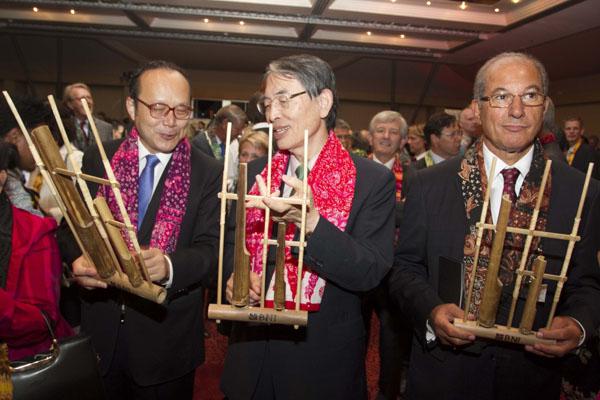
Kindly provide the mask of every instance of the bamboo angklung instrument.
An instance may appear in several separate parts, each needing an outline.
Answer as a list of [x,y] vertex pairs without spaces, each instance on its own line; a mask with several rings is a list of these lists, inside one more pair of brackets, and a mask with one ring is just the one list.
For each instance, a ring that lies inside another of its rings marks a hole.
[[[543,280],[557,281],[557,287],[554,294],[551,310],[548,316],[546,327],[550,327],[555,314],[562,290],[567,279],[566,275],[574,249],[575,243],[581,239],[577,234],[593,168],[593,163],[589,164],[582,190],[572,229],[570,234],[539,231],[535,229],[542,196],[550,169],[550,163],[547,162],[542,181],[541,188],[529,229],[507,227],[505,232],[527,235],[526,243],[519,268],[516,272],[517,276],[513,293],[513,304],[511,305],[509,322],[506,326],[496,325],[491,328],[480,326],[474,321],[468,321],[461,319],[454,319],[454,325],[470,332],[479,337],[518,344],[531,345],[538,343],[554,344],[555,340],[539,339],[532,330],[536,310],[535,309],[541,286]],[[550,274],[545,272],[545,261],[542,256],[535,260],[532,272],[524,270],[529,248],[533,237],[569,241],[561,269],[560,274]],[[515,311],[516,303],[514,296],[518,297],[522,275],[532,278],[519,330],[511,325]],[[477,223],[478,229],[496,229],[494,224]],[[467,296],[471,296],[472,286]],[[486,196],[486,203],[490,198]]]
[[237,187],[236,216],[235,238],[233,287],[232,304],[238,307],[245,307],[249,305],[250,264],[250,255],[246,247],[246,212],[245,199],[247,184],[247,163],[240,163]]
[[506,232],[512,204],[508,196],[504,195],[501,200],[501,204],[496,225],[496,231],[494,237],[486,275],[481,304],[480,304],[478,320],[480,325],[489,328],[494,326],[496,317],[497,310],[503,285],[498,276],[501,262]]
[[533,263],[532,271],[533,275],[531,278],[532,279],[529,285],[526,301],[524,307],[523,313],[519,327],[520,332],[524,334],[531,334],[536,313],[536,306],[541,289],[546,266],[546,259],[542,256],[537,256]]
[[13,400],[13,386],[11,378],[11,370],[8,355],[8,348],[6,342],[0,342],[0,400]]
[[[296,328],[307,325],[309,312],[300,310],[300,293],[299,289],[294,300],[296,305],[294,310],[285,309],[285,296],[283,302],[283,309],[265,307],[267,264],[268,246],[278,245],[278,240],[269,239],[269,227],[272,223],[270,209],[262,204],[262,200],[271,197],[272,134],[272,126],[269,127],[269,142],[267,172],[267,193],[263,195],[244,195],[246,200],[260,200],[256,206],[265,209],[265,218],[263,248],[262,259],[264,272],[261,276],[261,293],[260,304],[257,308],[253,306],[239,307],[222,303],[223,277],[224,233],[224,226],[226,218],[225,200],[238,200],[238,194],[228,193],[226,183],[231,126],[228,123],[228,128],[225,152],[225,163],[222,190],[219,194],[221,201],[221,227],[219,249],[219,261],[218,280],[217,303],[208,305],[208,317],[214,319],[218,322],[222,319],[227,320],[292,325]],[[300,206],[304,205],[302,212],[302,223],[299,241],[285,241],[285,234],[282,249],[286,246],[300,247],[299,254],[303,255],[303,248],[306,244],[304,240],[305,234],[306,206],[308,202],[306,193],[307,187],[306,177],[303,186],[305,190],[304,199],[292,198],[276,198],[280,202]],[[298,268],[298,285],[301,290],[302,261],[300,256]],[[307,147],[308,134],[305,130],[305,152]],[[306,162],[305,164],[305,178],[306,176]],[[239,202],[245,206],[244,202]],[[275,284],[276,291],[278,286]]]

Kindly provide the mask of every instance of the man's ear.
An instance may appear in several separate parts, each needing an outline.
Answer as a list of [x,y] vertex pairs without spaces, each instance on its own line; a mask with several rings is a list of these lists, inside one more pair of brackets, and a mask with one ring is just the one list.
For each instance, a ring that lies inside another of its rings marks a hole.
[[330,89],[323,89],[317,98],[319,103],[320,117],[322,118],[326,118],[330,111],[332,107],[333,103],[333,94]]
[[126,109],[130,119],[133,121],[135,121],[136,112],[136,108],[135,101],[134,99],[128,96],[126,100]]

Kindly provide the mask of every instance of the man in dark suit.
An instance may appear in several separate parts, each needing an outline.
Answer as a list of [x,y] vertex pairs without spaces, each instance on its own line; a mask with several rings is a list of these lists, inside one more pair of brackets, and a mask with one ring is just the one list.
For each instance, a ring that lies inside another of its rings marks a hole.
[[[549,328],[545,328],[556,286],[556,281],[545,281],[547,287],[538,300],[537,312],[533,328],[539,337],[556,340],[556,344],[525,346],[476,339],[474,335],[453,325],[453,319],[466,317],[458,304],[465,294],[459,291],[474,279],[474,292],[469,313],[477,318],[491,245],[491,232],[484,234],[476,276],[472,277],[475,240],[486,186],[491,183],[491,198],[487,221],[496,224],[501,196],[509,196],[513,204],[508,225],[528,227],[537,196],[544,196],[536,227],[551,232],[570,233],[583,184],[583,175],[561,163],[552,163],[550,183],[542,194],[540,186],[545,160],[541,144],[536,139],[547,103],[548,79],[544,67],[532,57],[519,53],[503,53],[488,61],[477,74],[472,105],[483,126],[483,137],[460,159],[454,159],[414,174],[409,182],[400,244],[397,250],[390,285],[391,294],[415,328],[409,376],[409,397],[415,399],[546,399],[559,397],[561,380],[560,371],[561,357],[575,349],[591,336],[600,322],[597,305],[600,301],[600,271],[596,257],[600,211],[600,189],[597,182],[591,182],[578,233],[582,238],[575,246],[568,276],[557,312]],[[499,324],[507,323],[515,274],[525,241],[522,235],[506,235],[499,277],[504,285],[496,319]],[[540,238],[533,240],[530,255],[544,255],[547,261],[546,273],[559,275],[567,247],[567,242]],[[519,298],[514,322],[520,321],[525,298]],[[487,179],[493,158],[497,159],[494,175]],[[526,295],[528,283],[525,279],[520,295]],[[448,293],[452,298],[443,298],[441,293]]]
[[[279,150],[273,158],[271,169],[273,196],[263,203],[272,210],[273,215],[288,222],[286,240],[293,240],[301,223],[297,207],[278,201],[277,196],[302,196],[302,180],[291,175],[298,171],[304,155],[304,131],[308,129],[308,183],[313,206],[308,209],[306,220],[307,244],[304,255],[303,289],[300,294],[301,308],[309,311],[307,327],[296,330],[289,326],[265,325],[259,326],[247,323],[234,323],[231,334],[221,385],[222,390],[229,399],[365,399],[367,395],[365,373],[365,330],[361,313],[361,296],[378,285],[391,266],[394,218],[394,178],[388,169],[369,160],[348,154],[334,134],[337,100],[333,72],[328,64],[315,56],[299,55],[272,61],[263,79],[263,97],[259,103],[269,122],[273,124],[273,134]],[[261,296],[260,275],[265,272],[270,283],[273,269],[272,260],[263,269],[259,246],[264,224],[264,210],[250,207],[247,211],[247,245],[252,264],[250,300],[255,305]],[[266,161],[263,157],[249,165],[250,194],[266,193]],[[296,280],[297,254],[286,248],[286,307],[293,307]],[[266,294],[266,305],[272,298],[273,290],[270,284]],[[231,300],[232,278],[227,283],[227,299]]]
[[[76,137],[75,144],[78,149],[84,151],[95,142],[93,136],[85,111],[81,102],[82,99],[86,99],[90,110],[93,114],[94,106],[94,101],[89,86],[82,82],[78,82],[66,86],[63,92],[63,101],[65,105],[73,114],[72,118],[76,129]],[[112,140],[112,125],[94,116],[93,115],[94,122],[98,131],[101,141],[104,142]]]
[[415,164],[415,169],[419,170],[433,166],[458,155],[460,151],[462,133],[455,116],[449,114],[445,112],[439,112],[431,116],[423,128],[426,140],[430,148],[425,154],[425,156],[418,160]]
[[569,117],[564,122],[564,129],[566,140],[569,146],[566,152],[566,157],[568,164],[580,171],[586,174],[589,163],[594,163],[593,177],[600,180],[600,158],[599,153],[586,143],[583,136],[584,132],[583,120],[579,117]]
[[[220,187],[222,166],[215,160],[194,149],[181,131],[191,113],[189,81],[179,67],[163,61],[153,61],[141,67],[132,76],[126,106],[135,126],[126,139],[107,144],[106,149],[125,200],[125,205],[133,224],[138,226],[138,237],[151,281],[166,286],[168,294],[164,304],[158,305],[107,286],[98,277],[94,268],[81,256],[73,264],[73,273],[77,282],[88,290],[84,295],[82,310],[82,330],[91,335],[94,346],[100,356],[100,366],[110,398],[192,399],[194,371],[204,360],[203,340],[203,289],[212,282],[217,261],[218,233],[218,204],[217,193]],[[83,171],[98,176],[105,175],[96,148],[90,148],[83,159]],[[106,197],[114,215],[119,215],[113,194],[104,186],[97,192]],[[146,172],[153,167],[153,175]]]

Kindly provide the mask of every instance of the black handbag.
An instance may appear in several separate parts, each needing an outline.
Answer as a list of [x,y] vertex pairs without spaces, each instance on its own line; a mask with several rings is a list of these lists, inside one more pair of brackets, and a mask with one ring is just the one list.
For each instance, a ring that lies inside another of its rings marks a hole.
[[13,385],[13,400],[102,400],[106,398],[101,376],[98,370],[98,360],[89,337],[81,334],[58,341],[55,336],[51,325],[46,315],[42,312],[43,316],[52,338],[52,344],[49,351],[23,360],[11,362],[11,369]]

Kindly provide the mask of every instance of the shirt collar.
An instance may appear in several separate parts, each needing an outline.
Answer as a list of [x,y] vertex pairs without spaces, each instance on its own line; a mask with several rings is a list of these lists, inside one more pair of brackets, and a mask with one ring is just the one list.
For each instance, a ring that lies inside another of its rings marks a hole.
[[434,162],[436,164],[440,163],[446,160],[446,159],[442,157],[430,150],[431,155]]
[[[137,143],[138,145],[138,160],[140,164],[138,165],[141,165],[141,161],[144,160],[147,155],[151,154],[146,148],[143,144],[139,138],[138,139]],[[166,166],[166,165],[169,161],[172,155],[172,153],[155,153],[153,154],[157,156],[161,165]]]
[[526,154],[514,164],[509,166],[502,160],[493,154],[487,147],[485,143],[483,143],[483,154],[485,167],[486,171],[490,172],[493,158],[497,159],[494,174],[494,178],[501,173],[502,170],[506,168],[516,168],[519,170],[521,177],[526,177],[530,169],[533,158],[534,146],[532,145]]
[[394,164],[395,160],[395,158],[393,157],[385,163],[381,162],[376,156],[377,155],[373,154],[373,161],[374,161],[385,166],[386,167],[391,170]]

